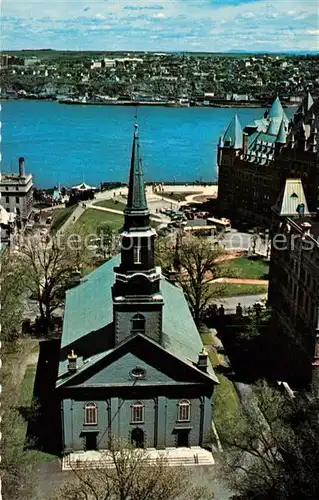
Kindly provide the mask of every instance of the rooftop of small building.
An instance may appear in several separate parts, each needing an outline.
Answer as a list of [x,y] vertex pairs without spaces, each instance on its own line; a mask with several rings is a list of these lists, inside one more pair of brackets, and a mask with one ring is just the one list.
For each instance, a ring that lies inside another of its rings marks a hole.
[[0,179],[0,185],[3,184],[24,184],[30,180],[31,177],[32,179],[32,174],[27,173],[23,176],[21,176],[17,173],[2,173]]

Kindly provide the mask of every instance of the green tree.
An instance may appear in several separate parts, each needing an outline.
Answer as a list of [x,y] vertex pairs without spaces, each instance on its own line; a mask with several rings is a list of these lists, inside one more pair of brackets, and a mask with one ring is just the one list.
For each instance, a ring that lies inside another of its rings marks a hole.
[[251,499],[264,500],[272,499],[287,500],[315,499],[319,497],[319,479],[318,475],[319,461],[319,453],[317,444],[319,436],[319,427],[318,416],[319,406],[318,399],[309,396],[298,395],[293,399],[283,395],[263,382],[258,384],[250,398],[246,399],[241,419],[225,422],[221,437],[224,443],[228,448],[228,458],[225,472],[233,490],[237,492],[235,500],[247,500]]
[[112,228],[109,224],[105,223],[100,225],[97,229],[97,236],[99,237],[98,252],[105,260],[110,258],[114,254],[116,247],[116,238],[114,232]]
[[52,314],[58,307],[63,307],[65,298],[65,291],[74,284],[81,267],[88,264],[89,246],[88,242],[85,238],[85,233],[81,234],[74,234],[67,232],[59,236],[54,235],[51,239],[44,239],[40,237],[32,236],[24,240],[21,245],[20,252],[21,261],[24,270],[23,275],[25,285],[31,296],[35,298],[38,302],[44,333],[48,333],[52,325]]
[[21,332],[21,327],[23,311],[24,291],[23,283],[20,278],[22,270],[22,267],[18,257],[7,249],[1,259],[0,271],[1,301],[0,317],[1,327],[1,341],[10,342],[18,338]]

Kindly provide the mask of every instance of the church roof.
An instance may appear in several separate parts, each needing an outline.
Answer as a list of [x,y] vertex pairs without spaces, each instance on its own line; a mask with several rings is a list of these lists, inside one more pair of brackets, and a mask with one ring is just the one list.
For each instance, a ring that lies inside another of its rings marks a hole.
[[[62,336],[61,343],[61,348],[71,349],[72,344],[92,332],[97,332],[113,322],[113,304],[111,290],[114,280],[113,269],[120,264],[120,255],[117,255],[81,280],[80,284],[67,292]],[[163,315],[163,348],[183,360],[188,360],[195,363],[203,345],[182,290],[162,277],[161,281],[160,290],[164,300]],[[59,373],[66,372],[67,359],[60,362]],[[110,350],[105,348],[104,353],[97,354],[90,360],[95,362]],[[209,372],[215,377],[213,369],[210,365]]]
[[230,147],[232,147],[238,149],[242,148],[243,140],[243,133],[241,125],[238,118],[237,114],[235,114],[226,131],[223,138],[224,142],[224,143],[228,142]]
[[282,216],[298,216],[298,208],[302,203],[304,206],[304,210],[303,215],[309,215],[308,205],[307,204],[301,179],[286,179],[286,182],[284,188],[279,196],[275,209],[278,214]]
[[132,148],[131,161],[129,182],[127,206],[125,210],[126,212],[135,211],[143,211],[148,210],[144,184],[144,179],[142,165],[142,161],[140,155],[140,148],[138,130],[138,125],[135,125],[135,128]]

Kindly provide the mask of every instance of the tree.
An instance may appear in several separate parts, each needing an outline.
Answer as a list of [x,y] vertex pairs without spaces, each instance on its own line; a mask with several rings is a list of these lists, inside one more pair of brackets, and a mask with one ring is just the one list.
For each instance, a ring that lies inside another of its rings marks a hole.
[[[190,235],[185,235],[179,245],[178,254],[179,264],[181,271],[178,278],[186,296],[192,311],[196,324],[199,325],[203,316],[206,307],[213,298],[220,296],[223,288],[222,284],[211,283],[221,275],[221,260],[224,253],[218,244],[214,245],[204,237],[197,237]],[[223,269],[225,272],[225,265]]]
[[166,457],[158,458],[153,465],[148,463],[148,451],[126,445],[122,442],[112,441],[109,452],[101,453],[101,467],[95,469],[85,468],[81,470],[73,470],[77,480],[65,484],[55,493],[52,500],[135,500],[206,500],[213,499],[213,494],[203,487],[195,487],[189,479],[189,475],[182,467],[175,468],[169,467]]
[[109,259],[113,255],[116,248],[116,238],[114,232],[112,228],[109,224],[105,223],[98,226],[97,231],[97,235],[99,238],[98,253],[102,255],[103,259]]
[[58,308],[63,306],[65,297],[65,291],[71,286],[75,284],[76,277],[80,273],[80,269],[86,262],[90,254],[88,242],[82,234],[75,234],[65,233],[61,236],[54,236],[50,239],[46,239],[36,236],[32,236],[22,242],[20,249],[21,262],[24,268],[23,276],[26,287],[30,293],[38,302],[42,323],[46,333],[49,331],[52,323],[52,313]]
[[289,499],[306,499],[319,497],[319,479],[318,475],[319,461],[319,453],[317,444],[319,436],[319,426],[318,417],[319,403],[317,398],[300,395],[292,399],[271,388],[265,382],[258,384],[252,396],[246,401],[240,420],[225,422],[221,438],[228,447],[228,461],[225,472],[233,490],[237,492],[236,499],[241,500],[255,499],[260,500],[276,499],[280,500]]
[[21,274],[21,265],[19,260],[14,254],[7,250],[1,259],[0,274],[1,298],[0,320],[1,328],[1,340],[7,342],[13,341],[18,337],[21,332],[21,328],[23,308],[23,286],[20,278]]

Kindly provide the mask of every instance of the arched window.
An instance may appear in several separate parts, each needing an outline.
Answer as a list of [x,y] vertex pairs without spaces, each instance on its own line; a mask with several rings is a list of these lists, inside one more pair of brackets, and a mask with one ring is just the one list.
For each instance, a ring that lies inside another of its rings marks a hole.
[[134,315],[131,321],[132,325],[131,330],[132,333],[144,333],[145,331],[145,318],[144,316],[140,314],[135,314],[137,315]]
[[93,425],[97,424],[97,405],[94,403],[87,403],[85,406],[85,424],[88,425]]
[[178,409],[178,421],[190,421],[190,402],[187,400],[182,400],[179,402]]
[[131,422],[134,423],[143,423],[144,421],[144,405],[143,403],[139,401],[134,403],[131,408]]

